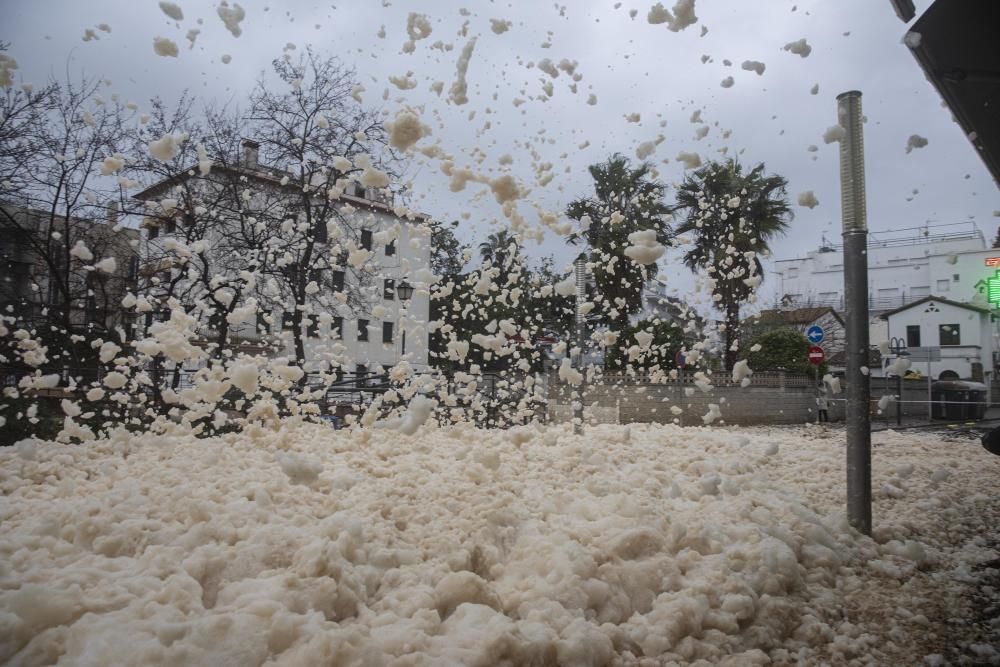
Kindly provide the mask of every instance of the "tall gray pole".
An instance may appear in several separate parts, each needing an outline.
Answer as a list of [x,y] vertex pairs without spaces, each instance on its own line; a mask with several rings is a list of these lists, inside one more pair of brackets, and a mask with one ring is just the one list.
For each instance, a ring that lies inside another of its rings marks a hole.
[[[576,345],[578,349],[576,367],[579,372],[584,373],[585,314],[583,312],[583,305],[586,301],[586,256],[582,253],[574,262],[576,297],[576,311],[575,316],[576,332]],[[581,382],[577,390],[578,395],[574,403],[574,432],[582,435],[584,414],[584,391],[585,383]]]
[[869,362],[869,333],[867,261],[867,231],[861,96],[860,91],[849,91],[838,95],[838,122],[847,131],[840,143],[840,168],[844,254],[846,329],[847,510],[850,525],[862,533],[870,535],[872,527],[871,492],[870,386],[867,373],[862,372]]

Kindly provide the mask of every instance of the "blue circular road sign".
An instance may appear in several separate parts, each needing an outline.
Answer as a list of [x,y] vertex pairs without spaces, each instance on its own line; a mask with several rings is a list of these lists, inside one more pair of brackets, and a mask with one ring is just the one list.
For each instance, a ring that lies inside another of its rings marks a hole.
[[818,344],[822,342],[825,336],[824,331],[819,325],[812,325],[807,329],[806,336],[809,341],[814,344]]

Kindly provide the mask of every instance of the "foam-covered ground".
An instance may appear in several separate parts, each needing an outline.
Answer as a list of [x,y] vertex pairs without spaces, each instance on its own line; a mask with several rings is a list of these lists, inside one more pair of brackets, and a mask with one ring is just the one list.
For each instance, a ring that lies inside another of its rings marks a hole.
[[78,446],[43,444],[0,451],[0,661],[15,665],[342,665],[869,664],[944,664],[944,660],[997,661],[999,628],[967,603],[1000,543],[1000,462],[972,441],[892,432],[875,435],[875,536],[863,539],[844,526],[844,435],[814,428],[730,431],[642,425],[593,427],[580,439],[560,427],[490,432],[466,427],[421,429],[414,437],[387,430],[336,432],[319,425],[207,440],[179,437],[130,436]]

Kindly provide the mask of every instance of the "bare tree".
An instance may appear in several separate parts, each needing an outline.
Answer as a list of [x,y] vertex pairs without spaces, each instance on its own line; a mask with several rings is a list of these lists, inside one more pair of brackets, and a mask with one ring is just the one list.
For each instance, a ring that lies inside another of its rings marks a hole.
[[377,290],[367,250],[377,223],[374,210],[391,211],[392,194],[388,185],[398,180],[400,160],[389,147],[387,134],[377,111],[363,107],[351,95],[358,81],[354,71],[343,67],[336,58],[319,56],[309,49],[295,64],[287,57],[273,61],[275,81],[261,78],[250,97],[246,131],[259,143],[259,156],[278,169],[280,191],[271,191],[284,205],[280,215],[255,215],[267,234],[261,265],[263,281],[262,300],[266,307],[282,308],[285,327],[290,329],[295,358],[302,360],[306,358],[305,341],[323,313],[353,314],[367,309]]
[[2,296],[8,312],[16,311],[23,324],[39,328],[49,341],[49,361],[66,365],[72,358],[77,364],[91,354],[82,334],[128,338],[127,322],[121,318],[120,300],[134,279],[135,236],[119,228],[117,187],[109,169],[116,163],[124,146],[126,121],[133,114],[113,97],[107,101],[100,93],[101,81],[85,79],[78,82],[50,83],[40,91],[7,89],[0,100],[0,172],[4,175],[0,213],[0,233],[7,273]]

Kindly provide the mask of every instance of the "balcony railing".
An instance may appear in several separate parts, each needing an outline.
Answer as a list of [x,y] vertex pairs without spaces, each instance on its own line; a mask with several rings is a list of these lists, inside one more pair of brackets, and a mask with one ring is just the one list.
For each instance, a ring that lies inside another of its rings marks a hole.
[[[806,296],[794,298],[788,297],[783,304],[785,309],[817,307],[831,307],[839,311],[845,309],[844,296],[839,293],[833,296]],[[905,294],[889,296],[869,296],[868,307],[870,311],[878,311],[891,310],[927,298],[928,294]]]

